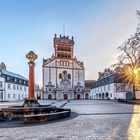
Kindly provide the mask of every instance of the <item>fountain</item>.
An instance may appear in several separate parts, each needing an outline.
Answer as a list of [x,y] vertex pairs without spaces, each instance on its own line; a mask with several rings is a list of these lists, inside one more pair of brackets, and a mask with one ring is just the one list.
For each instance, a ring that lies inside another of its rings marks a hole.
[[22,121],[25,123],[41,122],[45,122],[47,121],[59,119],[67,117],[71,116],[70,115],[71,111],[70,109],[58,108],[56,106],[46,105],[42,105],[37,101],[39,100],[35,99],[34,92],[34,72],[35,62],[33,62],[37,59],[37,55],[32,51],[30,51],[26,56],[26,58],[30,61],[28,62],[29,66],[29,75],[28,92],[28,98],[26,99],[25,100],[22,106],[10,106],[6,108],[1,108],[0,111],[0,117],[5,118],[3,119],[13,120],[17,119]]

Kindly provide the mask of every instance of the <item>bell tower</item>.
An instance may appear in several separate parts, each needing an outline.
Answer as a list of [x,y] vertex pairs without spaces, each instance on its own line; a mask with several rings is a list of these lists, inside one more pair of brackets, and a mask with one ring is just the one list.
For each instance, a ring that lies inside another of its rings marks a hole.
[[55,34],[54,41],[54,45],[55,53],[54,53],[56,58],[65,59],[73,59],[73,55],[74,41],[73,36],[70,40],[69,36],[65,37],[67,36],[61,36],[60,34],[60,37],[56,37],[58,36]]

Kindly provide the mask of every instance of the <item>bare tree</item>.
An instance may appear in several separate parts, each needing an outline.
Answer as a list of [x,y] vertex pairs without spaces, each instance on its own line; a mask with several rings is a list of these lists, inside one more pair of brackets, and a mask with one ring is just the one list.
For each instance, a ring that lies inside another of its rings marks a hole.
[[140,32],[138,27],[136,33],[125,41],[122,45],[118,47],[118,49],[120,52],[120,54],[118,58],[118,62],[119,63],[115,64],[116,69],[115,69],[117,73],[118,73],[122,76],[120,78],[124,77],[124,82],[127,81],[129,85],[130,84],[134,85],[133,86],[133,90],[134,97],[135,99],[135,88],[137,81],[138,74],[138,70],[140,67]]

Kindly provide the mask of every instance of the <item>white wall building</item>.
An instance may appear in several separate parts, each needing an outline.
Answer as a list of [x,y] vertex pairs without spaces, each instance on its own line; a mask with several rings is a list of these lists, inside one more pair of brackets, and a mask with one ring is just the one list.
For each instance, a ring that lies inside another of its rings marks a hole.
[[27,97],[28,93],[28,80],[22,76],[21,75],[10,72],[5,69],[0,69],[0,101],[7,101],[22,100]]
[[35,98],[38,99],[42,99],[42,88],[39,84],[35,84],[35,93],[34,91],[35,95]]
[[[111,74],[111,75],[106,77],[102,79],[97,80],[94,85],[94,88],[90,90],[90,95],[92,99],[126,99],[127,94],[131,92],[132,92],[132,86],[127,83],[120,83],[123,81],[119,80],[116,79],[118,79],[116,74]],[[140,92],[138,91],[136,91],[136,97],[137,99],[140,98]]]
[[85,75],[85,71],[83,62],[78,61],[76,57],[73,57],[74,49],[74,41],[72,36],[72,39],[69,39],[69,37],[63,36],[57,37],[55,34],[54,41],[54,55],[52,55],[52,57],[48,59],[43,59],[43,67],[42,65],[43,73],[43,95],[45,99],[83,99],[84,97],[84,87]]
[[5,78],[4,77],[0,77],[0,101],[3,101],[4,96],[3,98],[4,95],[5,89]]

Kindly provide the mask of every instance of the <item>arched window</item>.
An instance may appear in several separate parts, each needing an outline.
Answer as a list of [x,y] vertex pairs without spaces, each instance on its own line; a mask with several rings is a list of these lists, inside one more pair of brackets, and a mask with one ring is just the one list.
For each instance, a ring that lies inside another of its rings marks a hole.
[[59,79],[63,78],[62,77],[62,73],[59,74]]
[[69,61],[66,61],[66,66],[69,66]]

